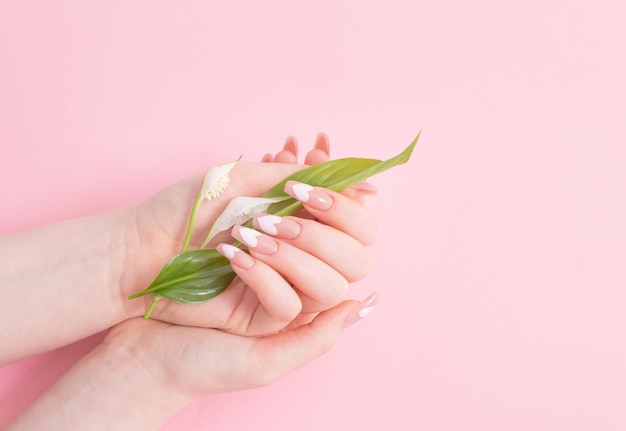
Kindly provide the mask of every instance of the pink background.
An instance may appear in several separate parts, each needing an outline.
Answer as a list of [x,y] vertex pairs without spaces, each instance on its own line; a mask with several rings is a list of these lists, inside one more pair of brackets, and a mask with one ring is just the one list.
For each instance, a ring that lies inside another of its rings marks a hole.
[[[267,151],[277,151],[288,134],[296,135],[305,149],[320,129],[330,135],[334,156],[390,157],[406,146],[421,128],[424,134],[411,163],[375,178],[380,194],[367,202],[380,221],[380,240],[370,248],[376,262],[370,277],[355,285],[350,295],[362,299],[375,289],[383,295],[378,309],[344,334],[334,351],[269,388],[214,396],[196,402],[171,420],[166,430],[226,430],[626,430],[626,204],[626,85],[624,12],[619,1],[509,0],[365,2],[361,1],[269,2],[37,1],[0,1],[0,163],[1,229],[3,233],[132,204],[173,182],[241,154],[256,161]],[[98,341],[97,337],[0,369],[0,427],[8,422]]]

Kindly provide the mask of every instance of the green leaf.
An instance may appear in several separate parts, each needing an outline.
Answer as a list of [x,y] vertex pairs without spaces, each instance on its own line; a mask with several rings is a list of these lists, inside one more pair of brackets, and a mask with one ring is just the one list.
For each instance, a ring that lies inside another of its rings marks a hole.
[[[161,297],[183,303],[192,304],[204,302],[218,295],[231,283],[235,276],[228,260],[214,249],[201,249],[191,251],[185,251],[171,259],[163,268],[148,288],[129,297],[131,299],[154,293],[154,299],[144,318],[148,318],[155,304]],[[282,201],[271,204],[266,212],[277,215],[290,215],[302,207],[301,203],[284,193],[284,186],[287,181],[292,180],[337,191],[341,191],[376,174],[408,161],[420,135],[418,134],[412,143],[402,152],[396,156],[385,161],[360,158],[347,158],[330,161],[308,167],[291,175],[270,189],[263,197]]]
[[[284,191],[285,182],[292,180],[336,191],[342,191],[357,183],[400,164],[407,163],[420,136],[419,133],[411,144],[399,154],[385,161],[362,158],[346,158],[328,161],[301,170],[291,175],[276,185],[262,196],[265,197],[275,197],[288,196]],[[301,203],[292,198],[272,205],[268,208],[267,213],[281,216],[291,214],[302,207]]]
[[129,297],[131,299],[152,293],[164,298],[188,304],[201,303],[213,298],[220,293],[231,283],[235,276],[228,260],[215,249],[200,249],[181,253],[170,260],[164,267],[148,288]]

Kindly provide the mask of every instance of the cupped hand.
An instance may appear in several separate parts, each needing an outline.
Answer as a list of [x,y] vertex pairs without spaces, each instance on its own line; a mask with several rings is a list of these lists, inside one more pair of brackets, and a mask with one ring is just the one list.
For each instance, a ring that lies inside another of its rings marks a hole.
[[[345,301],[319,314],[309,323],[283,332],[262,337],[247,337],[228,333],[215,329],[186,327],[153,320],[145,322],[137,318],[122,323],[111,330],[102,344],[102,348],[115,351],[128,356],[136,368],[156,381],[150,382],[157,387],[166,389],[169,394],[192,398],[211,394],[246,389],[267,385],[325,353],[334,345],[344,328],[356,322],[375,306],[378,298],[376,293],[363,302],[352,300]],[[128,361],[117,359],[121,364]]]
[[[287,217],[269,220],[257,217],[254,222],[254,233],[239,227],[233,229],[233,238],[218,235],[218,241],[232,242],[253,234],[266,248],[248,245],[250,255],[231,250],[224,255],[235,257],[231,262],[238,276],[225,291],[210,301],[197,305],[187,305],[169,301],[159,301],[152,314],[152,318],[181,325],[217,328],[240,335],[261,335],[278,331],[292,324],[298,315],[301,322],[311,320],[302,315],[311,315],[337,305],[345,298],[348,283],[364,277],[369,269],[369,255],[365,247],[374,240],[376,227],[372,215],[354,197],[363,197],[358,191],[341,194],[314,187],[309,193],[325,200],[324,207],[319,207],[319,198],[303,204],[311,218]],[[137,207],[134,226],[129,230],[130,244],[123,286],[125,296],[144,289],[169,259],[180,251],[188,220],[190,208],[203,177],[197,176],[167,189]],[[288,138],[283,150],[274,157],[265,155],[263,163],[239,162],[230,173],[230,186],[220,197],[203,205],[196,221],[196,234],[191,245],[201,242],[209,227],[231,199],[237,196],[259,196],[290,174],[302,168],[297,162],[297,145],[294,138]],[[328,160],[328,139],[321,134],[305,159],[306,164]],[[152,298],[148,296],[127,303],[130,317],[143,314]],[[295,195],[292,183],[288,191]]]
[[263,337],[248,337],[232,334],[216,329],[179,326],[155,320],[143,321],[139,318],[129,319],[111,328],[103,342],[78,362],[21,415],[7,430],[43,429],[55,431],[127,429],[138,430],[151,430],[159,428],[175,413],[197,398],[211,394],[252,388],[269,384],[320,356],[333,346],[343,329],[364,317],[376,304],[378,296],[374,294],[364,301],[345,301],[319,314],[308,324]]

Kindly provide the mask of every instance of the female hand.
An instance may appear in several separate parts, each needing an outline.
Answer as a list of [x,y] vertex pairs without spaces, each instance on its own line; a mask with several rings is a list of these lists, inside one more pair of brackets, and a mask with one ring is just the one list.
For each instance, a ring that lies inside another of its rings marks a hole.
[[[127,296],[146,288],[169,259],[180,251],[187,224],[190,207],[200,187],[202,176],[197,176],[173,186],[136,206],[0,237],[0,310],[0,347],[0,364],[56,348],[111,327],[129,318],[143,315],[150,297],[129,301]],[[345,281],[361,277],[366,271],[368,259],[364,246],[373,240],[375,225],[365,208],[339,195],[330,193],[334,204],[326,211],[317,211],[318,223],[301,220],[299,237],[277,239],[280,249],[272,256],[253,251],[254,266],[236,282],[219,297],[200,306],[190,306],[161,300],[153,315],[165,321],[187,325],[217,327],[241,334],[262,334],[280,329],[297,313],[299,300],[305,312],[316,312],[338,303],[345,292]],[[288,163],[260,163],[240,162],[231,172],[231,185],[221,197],[203,206],[196,223],[199,232],[206,231],[230,199],[238,195],[252,196],[259,195],[301,167]],[[296,272],[322,267],[328,285],[319,286],[298,278]],[[306,161],[328,157],[327,144],[322,134]],[[295,157],[290,143],[275,159],[281,160],[288,156],[292,162]],[[297,284],[293,292],[289,291],[284,278]],[[275,292],[285,293],[285,303],[273,296]],[[300,256],[295,265],[287,265],[290,257]],[[336,260],[335,249],[347,251]],[[202,238],[200,233],[192,244],[199,244]],[[329,240],[322,244],[317,240],[323,237]]]
[[[375,223],[370,213],[357,201],[343,194],[317,188],[309,192],[312,198],[303,205],[311,218],[257,216],[254,221],[255,231],[237,225],[231,235],[250,248],[250,256],[223,243],[217,248],[232,260],[233,268],[239,277],[221,294],[207,303],[192,306],[161,300],[152,313],[153,318],[177,324],[217,328],[244,335],[259,335],[275,332],[287,326],[299,315],[299,322],[311,319],[306,315],[330,308],[345,298],[349,282],[361,279],[369,271],[369,255],[365,247],[374,240],[376,233]],[[136,232],[138,248],[132,253],[126,272],[132,276],[124,285],[128,295],[146,287],[163,264],[179,251],[187,219],[186,211],[197,192],[200,177],[191,182],[181,183],[159,194],[138,208]],[[206,205],[197,225],[208,226],[232,197],[241,195],[252,196],[260,194],[301,166],[290,164],[266,163],[271,156],[266,156],[261,164],[239,162],[231,172],[231,185],[222,196]],[[319,135],[313,150],[307,154],[305,162],[319,162],[328,158],[328,142],[325,135]],[[297,146],[293,138],[289,138],[283,150],[272,159],[294,164],[297,159]],[[130,315],[142,315],[151,297],[136,301]],[[292,183],[286,191],[296,197]],[[151,265],[149,270],[136,272],[135,268],[146,268],[146,264]],[[202,239],[200,235],[194,240],[199,243]]]
[[177,326],[154,320],[131,319],[113,328],[101,344],[75,365],[9,427],[7,431],[38,429],[71,431],[88,429],[93,431],[109,429],[141,431],[158,429],[167,419],[196,398],[210,394],[251,388],[269,384],[307,363],[329,350],[338,338],[344,327],[356,322],[374,307],[378,296],[374,295],[364,302],[346,301],[321,313],[310,323],[291,330],[260,338],[239,336],[212,329]]

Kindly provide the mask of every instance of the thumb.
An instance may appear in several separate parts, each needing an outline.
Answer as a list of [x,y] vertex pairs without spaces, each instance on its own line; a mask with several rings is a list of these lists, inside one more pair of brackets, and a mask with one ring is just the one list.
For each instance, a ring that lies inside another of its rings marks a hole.
[[376,293],[363,302],[352,300],[347,300],[332,308],[318,314],[315,319],[308,324],[300,326],[292,330],[257,339],[256,349],[257,376],[261,376],[262,381],[258,385],[264,385],[272,383],[289,373],[305,365],[330,350],[337,340],[345,327],[354,323],[366,314],[377,303],[378,297]]

